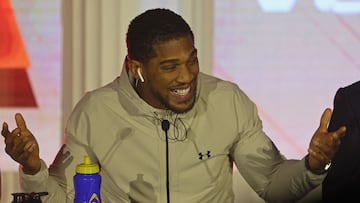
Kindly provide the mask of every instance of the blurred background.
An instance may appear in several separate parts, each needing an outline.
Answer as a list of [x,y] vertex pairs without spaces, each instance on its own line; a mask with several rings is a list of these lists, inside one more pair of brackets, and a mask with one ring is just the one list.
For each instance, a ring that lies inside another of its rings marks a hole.
[[[169,8],[183,16],[194,30],[196,45],[199,51],[200,67],[202,71],[236,83],[240,86],[257,105],[263,122],[265,131],[287,158],[301,159],[306,153],[310,139],[319,124],[320,117],[324,109],[332,106],[333,98],[337,89],[360,80],[360,0],[204,0],[197,1],[185,0],[137,0],[133,1],[119,0],[61,0],[0,0],[0,119],[7,122],[12,130],[15,126],[14,115],[18,111],[24,115],[28,127],[38,139],[41,157],[50,165],[60,146],[66,121],[73,107],[86,91],[94,89],[111,81],[120,73],[123,60],[126,54],[125,35],[130,20],[140,13],[150,8],[160,7]],[[11,193],[20,191],[17,174],[18,166],[4,151],[4,143],[0,141],[1,202],[11,202]],[[235,170],[236,180],[234,184],[238,202],[263,202],[245,185],[241,176]]]

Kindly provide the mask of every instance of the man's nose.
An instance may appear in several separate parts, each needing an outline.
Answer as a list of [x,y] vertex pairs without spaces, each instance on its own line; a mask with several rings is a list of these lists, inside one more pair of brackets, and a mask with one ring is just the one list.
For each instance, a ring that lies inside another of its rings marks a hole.
[[180,69],[181,70],[178,77],[178,82],[187,83],[191,82],[194,78],[197,72],[196,70],[193,70],[194,68],[190,66],[184,65],[182,65]]

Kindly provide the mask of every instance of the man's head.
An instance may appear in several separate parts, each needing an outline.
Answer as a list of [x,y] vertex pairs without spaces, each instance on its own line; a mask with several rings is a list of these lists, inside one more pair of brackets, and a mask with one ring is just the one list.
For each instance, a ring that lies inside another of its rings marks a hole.
[[129,25],[128,30],[126,37],[127,48],[128,52],[128,57],[135,60],[139,61],[143,63],[147,63],[149,59],[155,56],[155,54],[152,45],[168,41],[172,39],[176,39],[180,37],[186,36],[190,36],[194,41],[194,36],[192,31],[190,27],[183,18],[179,15],[170,10],[166,9],[159,9],[154,9],[148,10],[134,18]]
[[194,37],[191,29],[181,16],[167,9],[152,9],[141,14],[132,20],[129,26],[127,36],[128,57],[127,66],[136,79],[140,80],[144,77],[144,82],[138,82],[136,89],[138,93],[147,103],[156,108],[163,109],[168,109],[178,113],[182,113],[190,110],[193,106],[195,101],[197,78],[199,67],[197,57],[197,51],[194,45]]

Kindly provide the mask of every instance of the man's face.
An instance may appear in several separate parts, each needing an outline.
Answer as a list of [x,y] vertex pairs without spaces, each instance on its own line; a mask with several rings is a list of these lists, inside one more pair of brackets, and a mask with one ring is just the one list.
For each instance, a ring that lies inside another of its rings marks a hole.
[[172,110],[173,112],[182,113],[189,111],[194,105],[196,94],[197,80],[197,76],[199,72],[199,66],[197,56],[197,51],[194,46],[193,41],[190,36],[188,36],[154,45],[153,47],[156,53],[156,57],[150,59],[148,63],[144,65],[143,71],[145,79],[145,82],[140,84],[142,89],[140,95],[144,100],[155,108]]

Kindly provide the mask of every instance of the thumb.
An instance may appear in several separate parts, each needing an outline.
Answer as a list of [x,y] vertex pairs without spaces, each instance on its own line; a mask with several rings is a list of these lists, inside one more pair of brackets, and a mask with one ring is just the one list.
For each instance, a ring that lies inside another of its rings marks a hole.
[[22,131],[26,130],[27,129],[25,121],[23,117],[20,113],[16,113],[15,116],[15,120],[18,128]]
[[323,113],[321,117],[320,122],[319,130],[323,132],[327,132],[328,124],[329,124],[332,113],[332,110],[330,108],[326,108]]

